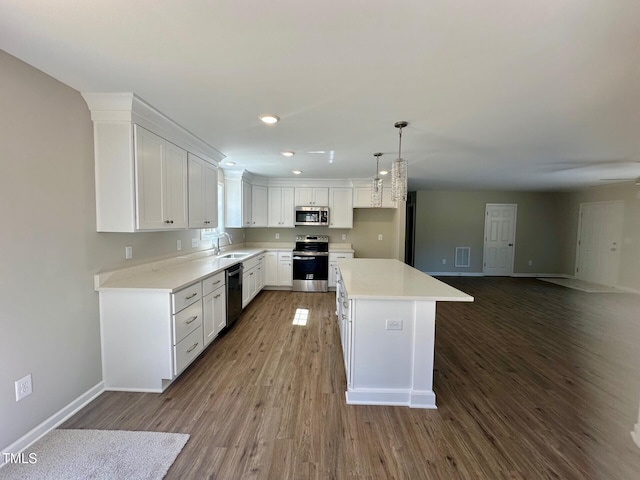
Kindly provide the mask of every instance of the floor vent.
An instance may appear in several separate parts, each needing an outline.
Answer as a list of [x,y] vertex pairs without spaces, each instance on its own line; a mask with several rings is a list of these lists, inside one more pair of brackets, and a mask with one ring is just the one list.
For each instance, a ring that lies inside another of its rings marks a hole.
[[455,267],[470,267],[470,247],[456,247],[455,258]]

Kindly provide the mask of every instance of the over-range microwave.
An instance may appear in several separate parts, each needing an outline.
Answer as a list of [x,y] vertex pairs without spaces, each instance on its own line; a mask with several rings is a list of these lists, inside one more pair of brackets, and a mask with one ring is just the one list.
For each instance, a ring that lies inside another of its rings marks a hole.
[[295,209],[295,225],[306,226],[329,226],[329,207],[305,206],[297,206]]

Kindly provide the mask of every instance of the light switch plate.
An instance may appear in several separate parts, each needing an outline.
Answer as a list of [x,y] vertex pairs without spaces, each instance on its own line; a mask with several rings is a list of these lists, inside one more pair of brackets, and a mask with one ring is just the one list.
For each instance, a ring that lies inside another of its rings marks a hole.
[[132,246],[126,246],[125,249],[125,259],[131,259],[133,255],[132,250]]

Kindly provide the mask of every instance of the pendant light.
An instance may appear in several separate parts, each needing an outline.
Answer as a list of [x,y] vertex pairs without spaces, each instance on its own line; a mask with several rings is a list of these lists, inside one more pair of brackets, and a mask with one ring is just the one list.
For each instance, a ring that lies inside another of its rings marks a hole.
[[392,163],[392,185],[391,193],[392,201],[407,201],[407,192],[408,188],[407,184],[408,180],[407,170],[408,164],[402,157],[401,153],[402,133],[402,129],[408,125],[408,122],[404,121],[395,122],[395,127],[399,129],[399,151],[398,158]]
[[375,153],[374,155],[376,158],[376,173],[375,177],[372,182],[371,193],[371,207],[382,207],[382,193],[383,185],[382,181],[379,177],[379,158],[384,154],[380,153]]

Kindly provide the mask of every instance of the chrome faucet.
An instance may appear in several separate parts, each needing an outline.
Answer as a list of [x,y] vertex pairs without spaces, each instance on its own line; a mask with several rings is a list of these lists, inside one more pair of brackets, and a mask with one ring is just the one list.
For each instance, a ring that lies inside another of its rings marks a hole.
[[232,236],[227,232],[222,232],[216,239],[216,245],[214,248],[214,255],[217,255],[216,256],[220,254],[220,238],[223,237],[223,236],[227,238],[229,244],[232,244]]

